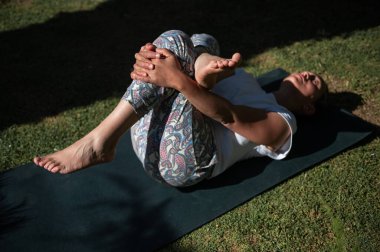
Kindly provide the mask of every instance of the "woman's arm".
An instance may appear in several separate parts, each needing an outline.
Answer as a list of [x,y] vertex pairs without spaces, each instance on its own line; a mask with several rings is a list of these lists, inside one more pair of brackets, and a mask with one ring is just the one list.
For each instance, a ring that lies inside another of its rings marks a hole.
[[[275,150],[281,146],[290,135],[290,129],[286,122],[281,116],[274,112],[268,112],[264,110],[237,105],[232,104],[227,100],[209,91],[201,86],[191,78],[182,72],[176,56],[166,49],[157,49],[155,53],[158,53],[164,57],[159,58],[155,56],[150,61],[153,66],[147,69],[140,64],[135,64],[135,71],[131,73],[131,78],[161,86],[175,89],[182,93],[189,101],[196,108],[205,115],[221,123],[226,127],[235,132],[258,144],[266,145]],[[144,62],[148,64],[149,60]]]

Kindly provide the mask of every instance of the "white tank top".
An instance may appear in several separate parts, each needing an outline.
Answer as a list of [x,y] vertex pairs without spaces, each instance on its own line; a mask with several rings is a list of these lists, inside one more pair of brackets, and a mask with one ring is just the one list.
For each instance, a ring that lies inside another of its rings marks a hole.
[[242,160],[254,157],[265,156],[278,160],[286,157],[290,150],[292,145],[292,136],[297,129],[295,116],[285,108],[278,104],[273,94],[265,92],[254,77],[240,68],[235,71],[235,75],[223,80],[216,85],[212,91],[228,100],[235,105],[242,105],[254,108],[258,108],[277,113],[282,116],[287,123],[291,131],[291,135],[283,145],[275,153],[263,145],[258,145],[244,137],[228,129],[218,122],[213,121],[215,141],[217,152],[217,158],[218,162],[215,166],[211,178],[220,174],[235,163]]

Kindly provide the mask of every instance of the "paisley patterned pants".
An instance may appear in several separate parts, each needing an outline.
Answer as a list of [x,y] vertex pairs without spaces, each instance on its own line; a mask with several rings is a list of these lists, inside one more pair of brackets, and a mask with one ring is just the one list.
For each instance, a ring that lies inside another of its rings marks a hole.
[[[123,97],[131,104],[135,111],[141,118],[131,129],[131,135],[134,150],[143,165],[146,172],[157,181],[177,187],[189,186],[197,183],[210,176],[216,160],[216,152],[212,128],[210,120],[196,109],[182,94],[173,89],[156,86],[152,84],[139,81],[133,81],[127,90]],[[207,51],[215,55],[219,54],[218,42],[212,36],[205,34],[197,34],[190,37],[181,31],[173,30],[162,34],[152,43],[159,48],[166,48],[175,54],[181,64],[182,70],[190,76],[194,76],[194,64],[196,57],[195,46],[200,46]]]

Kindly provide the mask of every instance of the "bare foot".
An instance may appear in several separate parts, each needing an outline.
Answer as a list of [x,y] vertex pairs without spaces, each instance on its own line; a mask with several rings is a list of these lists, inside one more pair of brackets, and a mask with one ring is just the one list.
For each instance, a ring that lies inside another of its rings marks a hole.
[[105,150],[104,145],[101,141],[98,140],[90,134],[66,148],[60,151],[41,157],[35,157],[33,160],[36,165],[40,166],[53,173],[58,173],[65,174],[73,172],[78,170],[84,168],[97,164],[111,161],[114,156],[114,147],[109,150]]
[[84,137],[68,147],[60,151],[41,157],[35,157],[33,160],[35,164],[44,168],[53,173],[57,173],[66,174],[97,164],[111,161],[114,158],[116,146],[122,135],[134,124],[141,118],[135,113],[131,104],[124,99],[121,99],[119,103],[111,113],[94,129]]
[[221,80],[230,76],[234,74],[235,69],[241,61],[241,55],[238,53],[233,54],[231,59],[227,59],[205,53],[202,53],[197,59],[195,63],[195,78],[198,83],[202,86],[208,89],[212,89],[215,84]]

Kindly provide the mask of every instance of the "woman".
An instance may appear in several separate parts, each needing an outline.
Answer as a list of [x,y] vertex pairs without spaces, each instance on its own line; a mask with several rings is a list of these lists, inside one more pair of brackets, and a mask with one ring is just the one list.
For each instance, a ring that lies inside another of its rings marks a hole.
[[131,128],[133,147],[148,174],[160,182],[175,186],[188,186],[218,175],[237,161],[257,156],[268,156],[275,159],[283,159],[291,149],[292,136],[296,129],[296,122],[293,113],[312,115],[315,110],[314,104],[326,90],[326,85],[320,77],[310,72],[296,73],[285,78],[277,91],[267,94],[260,87],[255,79],[241,69],[235,70],[242,57],[237,52],[229,60],[218,57],[219,49],[217,41],[211,36],[206,34],[198,34],[191,37],[180,31],[168,31],[159,36],[153,43],[145,46],[135,55],[136,61],[131,76],[134,80],[113,112],[90,133],[72,145],[61,151],[42,157],[35,157],[33,162],[52,172],[69,173],[98,163],[112,161],[116,146],[122,135]]

